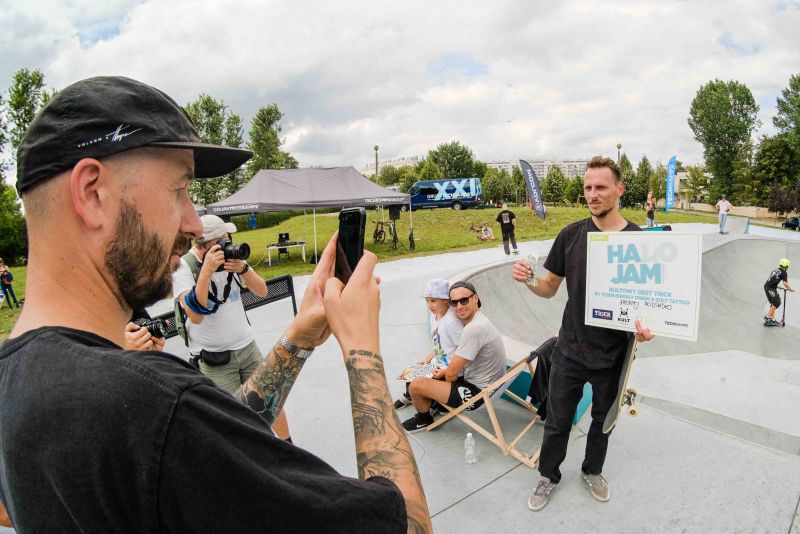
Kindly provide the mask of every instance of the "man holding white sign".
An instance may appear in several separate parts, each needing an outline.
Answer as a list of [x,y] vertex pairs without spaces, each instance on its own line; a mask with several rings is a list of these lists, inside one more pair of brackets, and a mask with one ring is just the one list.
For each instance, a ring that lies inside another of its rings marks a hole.
[[[540,511],[547,503],[551,492],[561,478],[559,467],[565,458],[572,421],[586,382],[593,384],[592,421],[587,439],[585,458],[582,467],[583,476],[593,496],[602,502],[610,498],[609,486],[601,474],[606,454],[609,434],[602,433],[603,423],[616,395],[622,360],[630,334],[622,331],[584,325],[586,290],[587,236],[590,232],[639,231],[639,227],[621,216],[618,205],[625,188],[618,167],[611,159],[598,156],[590,159],[584,178],[584,194],[591,214],[590,218],[570,224],[561,230],[554,242],[544,266],[549,272],[539,280],[526,259],[516,262],[511,273],[515,281],[526,283],[531,292],[542,298],[552,298],[566,278],[568,296],[549,377],[549,404],[539,464],[540,479],[527,504],[531,510]],[[636,340],[649,341],[654,335],[636,320]]]

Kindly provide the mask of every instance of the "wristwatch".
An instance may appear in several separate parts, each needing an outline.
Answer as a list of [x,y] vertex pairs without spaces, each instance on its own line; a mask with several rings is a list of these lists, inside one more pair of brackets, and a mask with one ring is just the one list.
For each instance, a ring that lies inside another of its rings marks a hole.
[[280,345],[291,355],[297,358],[302,359],[307,359],[313,352],[314,348],[302,348],[297,345],[288,339],[286,335],[283,335],[279,342]]
[[244,267],[243,270],[238,274],[242,275],[246,274],[250,269],[250,265],[245,262],[244,265]]

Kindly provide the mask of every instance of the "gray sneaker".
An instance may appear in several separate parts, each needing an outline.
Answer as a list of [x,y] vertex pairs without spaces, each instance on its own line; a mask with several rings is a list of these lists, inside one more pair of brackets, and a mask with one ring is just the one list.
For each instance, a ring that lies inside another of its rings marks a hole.
[[599,474],[596,475],[583,473],[582,476],[584,480],[587,484],[593,497],[599,501],[606,502],[610,499],[610,489],[607,482],[603,476]]
[[549,499],[550,494],[557,484],[551,482],[549,478],[545,477],[541,477],[536,487],[529,497],[528,504],[529,509],[533,511],[538,511],[545,507]]

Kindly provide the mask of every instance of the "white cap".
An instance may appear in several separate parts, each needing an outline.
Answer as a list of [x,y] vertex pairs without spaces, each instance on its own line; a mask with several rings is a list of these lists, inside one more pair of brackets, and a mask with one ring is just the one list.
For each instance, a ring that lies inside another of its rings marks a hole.
[[423,293],[423,297],[428,298],[449,299],[449,282],[444,279],[432,279],[427,282]]
[[237,231],[236,226],[232,223],[226,223],[219,217],[215,215],[205,215],[200,218],[203,226],[203,236],[197,241],[202,242],[206,242],[223,237],[226,233],[231,234]]

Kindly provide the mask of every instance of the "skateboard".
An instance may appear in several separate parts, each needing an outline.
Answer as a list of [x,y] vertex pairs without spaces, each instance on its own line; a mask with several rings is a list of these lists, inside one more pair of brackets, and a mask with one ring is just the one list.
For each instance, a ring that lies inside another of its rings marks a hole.
[[631,373],[632,365],[636,357],[637,345],[637,341],[633,335],[629,341],[627,347],[618,384],[617,393],[615,400],[606,416],[603,428],[603,433],[609,433],[616,425],[623,410],[623,406],[628,406],[628,413],[631,417],[638,415],[638,409],[635,403],[637,395],[636,389],[628,387],[628,382]]

